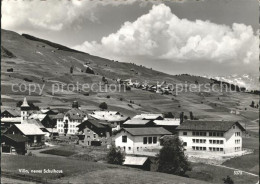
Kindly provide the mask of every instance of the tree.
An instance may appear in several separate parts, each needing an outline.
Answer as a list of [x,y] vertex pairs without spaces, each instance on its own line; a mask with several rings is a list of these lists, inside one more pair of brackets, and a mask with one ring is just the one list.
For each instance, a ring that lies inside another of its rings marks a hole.
[[165,137],[162,142],[163,147],[162,148],[157,156],[158,162],[158,171],[161,172],[183,176],[185,175],[186,171],[190,171],[191,169],[190,165],[184,153],[184,149],[182,141],[180,140],[178,136],[171,136],[169,137]]
[[113,145],[110,149],[107,155],[107,159],[108,163],[112,164],[121,165],[123,164],[125,157],[123,153],[122,153],[120,148],[117,148]]
[[230,176],[226,176],[228,177],[222,179],[224,182],[224,184],[234,184],[234,182]]
[[190,113],[190,119],[193,120],[194,118],[192,110]]
[[180,115],[180,124],[183,123],[184,116],[184,112],[181,112]]
[[104,102],[102,102],[99,106],[99,108],[103,109],[103,110],[108,108],[108,105]]
[[250,107],[254,108],[255,104],[254,106],[255,102],[253,101],[252,100]]
[[173,116],[172,112],[168,112],[164,114],[164,118],[174,118],[174,114]]

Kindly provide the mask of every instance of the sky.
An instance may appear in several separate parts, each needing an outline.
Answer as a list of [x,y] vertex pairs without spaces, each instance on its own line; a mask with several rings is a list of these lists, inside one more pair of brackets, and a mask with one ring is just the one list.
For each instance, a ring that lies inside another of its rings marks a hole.
[[91,0],[48,0],[44,1],[36,0],[20,0],[14,1],[2,0],[2,28],[20,33],[26,33],[80,50],[90,54],[124,62],[131,62],[171,74],[186,73],[196,75],[222,75],[255,73],[259,72],[258,30],[259,8],[257,0],[173,0],[169,1],[163,0]]

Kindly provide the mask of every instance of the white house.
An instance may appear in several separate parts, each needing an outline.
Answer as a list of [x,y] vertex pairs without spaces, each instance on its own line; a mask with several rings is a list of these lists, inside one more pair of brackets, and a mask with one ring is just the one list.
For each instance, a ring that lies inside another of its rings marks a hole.
[[80,109],[79,108],[78,103],[75,101],[74,101],[71,109],[64,114],[59,114],[56,116],[57,120],[57,129],[59,134],[73,135],[77,134],[78,130],[78,127],[76,127],[84,121],[88,119],[87,114]]
[[152,127],[146,128],[148,127],[144,127],[140,128],[123,128],[116,134],[114,138],[116,147],[120,147],[123,150],[128,154],[137,154],[144,151],[148,149],[160,149],[161,147],[160,142],[160,138],[165,135],[171,135],[172,133],[161,127]]
[[235,152],[242,151],[242,132],[246,130],[243,127],[239,122],[229,121],[211,121],[189,120],[184,122],[177,128],[179,136],[179,138],[183,141],[185,148],[187,152],[211,152],[215,154],[217,153],[222,154],[231,153]]

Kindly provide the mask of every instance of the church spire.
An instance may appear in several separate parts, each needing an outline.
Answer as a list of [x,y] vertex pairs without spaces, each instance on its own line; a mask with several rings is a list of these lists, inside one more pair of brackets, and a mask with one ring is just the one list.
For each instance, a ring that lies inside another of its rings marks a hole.
[[26,97],[24,97],[24,100],[22,105],[20,106],[23,107],[29,107]]

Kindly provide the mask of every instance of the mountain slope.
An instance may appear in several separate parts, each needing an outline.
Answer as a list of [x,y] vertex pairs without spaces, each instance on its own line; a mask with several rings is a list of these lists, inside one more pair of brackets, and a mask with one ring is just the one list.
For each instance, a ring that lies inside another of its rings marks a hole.
[[[199,92],[192,92],[183,90],[176,95],[163,95],[133,88],[129,91],[112,91],[104,92],[104,85],[102,81],[103,76],[107,79],[110,86],[116,84],[115,79],[119,78],[124,79],[130,78],[134,81],[143,82],[147,81],[149,84],[153,84],[165,82],[172,85],[181,84],[197,84],[196,88],[201,84],[213,84],[214,81],[203,77],[186,75],[171,75],[133,64],[114,61],[73,50],[55,43],[29,36],[23,36],[11,31],[2,30],[1,34],[2,42],[2,46],[16,57],[2,57],[1,80],[3,108],[14,107],[17,101],[21,100],[24,96],[28,96],[28,99],[41,107],[50,107],[58,109],[70,108],[72,100],[78,100],[83,109],[89,110],[98,109],[98,105],[102,102],[106,102],[109,106],[109,110],[116,110],[130,116],[144,112],[151,112],[155,113],[164,112],[172,112],[178,117],[180,112],[185,112],[187,116],[191,110],[197,118],[236,120],[248,121],[247,114],[244,109],[249,107],[252,100],[257,101],[257,96],[244,93],[208,92],[203,89]],[[16,83],[15,90],[23,84],[22,88],[30,86],[34,90],[32,84],[36,84],[36,89],[30,95],[27,90],[15,92],[11,87]],[[83,91],[82,88],[72,90],[72,85],[76,86],[78,84],[86,84],[90,86],[95,84],[92,89]],[[232,108],[240,109],[241,115],[236,115],[229,113]],[[86,69],[85,64],[92,68],[95,74],[84,73]],[[56,93],[57,84],[63,85],[63,89]],[[250,109],[250,113],[257,114],[257,109]],[[6,72],[9,68],[13,68],[13,72]],[[70,73],[70,67],[73,67],[73,74]],[[39,87],[43,89],[41,94]]]

